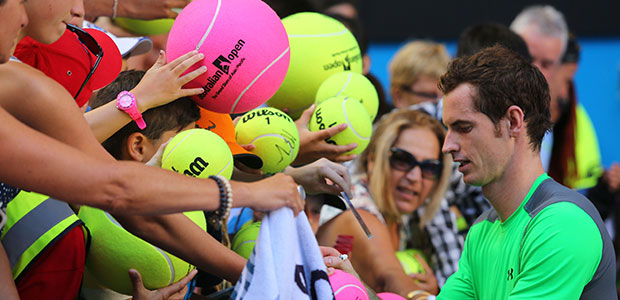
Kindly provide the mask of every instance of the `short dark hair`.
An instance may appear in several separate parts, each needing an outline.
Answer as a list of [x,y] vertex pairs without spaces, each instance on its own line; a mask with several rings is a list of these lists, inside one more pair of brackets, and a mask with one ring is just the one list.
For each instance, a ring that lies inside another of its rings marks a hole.
[[[107,151],[118,160],[121,156],[121,150],[127,139],[130,135],[136,132],[140,132],[150,139],[155,140],[159,139],[165,131],[174,130],[179,130],[200,119],[200,111],[194,101],[187,97],[183,97],[161,106],[147,110],[143,113],[143,117],[147,126],[144,130],[140,130],[135,122],[130,122],[105,141],[102,144]],[[97,95],[91,102],[91,107],[94,109],[115,100],[117,95],[122,91],[133,89],[140,81],[146,72],[143,71],[128,70],[120,73],[118,77],[111,83],[107,86],[98,91]]]
[[455,59],[449,64],[447,73],[440,78],[439,87],[444,94],[448,94],[462,84],[467,83],[475,87],[475,95],[472,95],[474,109],[487,115],[496,126],[511,105],[515,105],[521,108],[524,112],[527,130],[531,145],[534,150],[540,150],[543,136],[552,126],[550,118],[550,99],[547,81],[539,70],[520,55],[501,46],[494,46],[482,50],[471,56],[460,57]]
[[519,54],[529,61],[532,60],[525,42],[521,37],[506,26],[498,23],[486,23],[471,26],[465,29],[461,34],[459,40],[457,52],[456,56],[459,57],[472,55],[481,50],[498,44]]

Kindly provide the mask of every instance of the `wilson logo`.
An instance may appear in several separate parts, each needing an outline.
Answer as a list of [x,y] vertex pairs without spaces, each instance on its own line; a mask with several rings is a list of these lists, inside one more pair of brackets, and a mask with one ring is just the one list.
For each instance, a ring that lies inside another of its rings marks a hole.
[[[182,173],[189,176],[196,177],[200,175],[207,167],[210,164],[204,160],[200,157],[196,157],[193,162],[189,163],[188,169],[184,170]],[[172,165],[172,170],[178,173],[181,173],[181,171],[176,169]]]

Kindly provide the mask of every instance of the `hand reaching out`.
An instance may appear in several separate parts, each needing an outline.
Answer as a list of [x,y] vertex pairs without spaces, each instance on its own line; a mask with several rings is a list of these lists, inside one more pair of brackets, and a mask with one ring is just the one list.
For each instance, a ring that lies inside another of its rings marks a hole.
[[420,288],[434,295],[438,294],[439,291],[438,284],[436,277],[434,276],[434,272],[426,262],[420,255],[416,253],[416,257],[425,270],[424,274],[419,273],[408,275],[412,278],[418,281]]
[[203,92],[203,88],[198,88],[184,89],[183,86],[189,82],[207,71],[207,67],[203,66],[184,75],[181,75],[192,66],[200,61],[204,58],[203,54],[196,51],[191,51],[181,56],[169,63],[166,63],[166,54],[162,50],[157,61],[146,73],[140,82],[132,91],[136,97],[139,110],[143,112],[151,108],[160,106],[182,97],[190,96],[199,94]]
[[336,145],[328,144],[325,140],[345,130],[348,125],[342,124],[312,133],[308,128],[308,124],[316,106],[314,104],[305,110],[299,119],[295,121],[300,137],[300,148],[297,157],[292,165],[301,165],[310,163],[324,157],[334,162],[343,162],[351,160],[355,158],[354,154],[345,155],[345,153],[354,149],[357,145],[354,143],[347,145]]
[[[338,194],[343,191],[350,197],[352,197],[350,190],[351,184],[350,177],[347,168],[339,164],[332,162],[325,158],[320,158],[314,162],[298,168],[289,167],[285,169],[284,173],[293,177],[293,178],[298,184],[302,185],[308,194],[319,194],[323,193]],[[329,184],[326,179],[327,179],[335,184]]]
[[359,279],[360,278],[352,266],[350,260],[346,259],[341,259],[341,253],[337,250],[335,248],[320,246],[320,250],[324,260],[327,270],[328,275],[331,275],[334,271],[334,269],[338,269],[346,272],[353,275]]
[[[243,199],[243,206],[248,206],[258,211],[271,211],[284,206],[290,207],[293,211],[295,216],[299,214],[304,208],[305,203],[298,190],[298,186],[291,176],[279,173],[262,180],[250,183],[246,183],[249,187],[252,197],[251,199]],[[233,198],[235,189],[233,187]],[[234,200],[232,205],[235,206]],[[242,184],[237,182],[234,184]]]
[[175,294],[183,290],[191,280],[196,274],[198,270],[193,270],[180,280],[166,287],[151,291],[145,288],[143,284],[141,275],[138,271],[134,269],[130,269],[129,274],[133,287],[133,300],[166,300]]

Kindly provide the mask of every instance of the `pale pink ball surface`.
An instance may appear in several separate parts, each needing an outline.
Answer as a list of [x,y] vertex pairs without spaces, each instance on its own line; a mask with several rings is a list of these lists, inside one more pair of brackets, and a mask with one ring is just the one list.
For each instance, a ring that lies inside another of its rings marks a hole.
[[204,60],[190,68],[188,72],[194,70],[203,65],[207,66],[208,71],[185,86],[186,88],[203,87],[206,92],[193,98],[202,107],[219,113],[241,113],[256,108],[268,100],[278,89],[284,79],[289,66],[290,56],[288,37],[283,25],[276,13],[261,0],[194,0],[184,8],[174,23],[168,37],[167,50],[168,62],[196,48],[200,44],[199,51],[205,55]]
[[377,295],[380,299],[385,300],[405,300],[407,299],[397,294],[386,292],[382,293],[378,293]]

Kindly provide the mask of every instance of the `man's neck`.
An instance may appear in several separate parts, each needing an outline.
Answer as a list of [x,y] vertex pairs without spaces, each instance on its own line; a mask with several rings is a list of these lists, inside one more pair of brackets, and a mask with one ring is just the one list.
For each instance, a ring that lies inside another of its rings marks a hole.
[[508,165],[502,176],[498,178],[494,181],[482,187],[483,193],[497,212],[501,221],[506,221],[519,207],[537,178],[544,173],[538,152],[524,151],[521,157],[516,156]]

